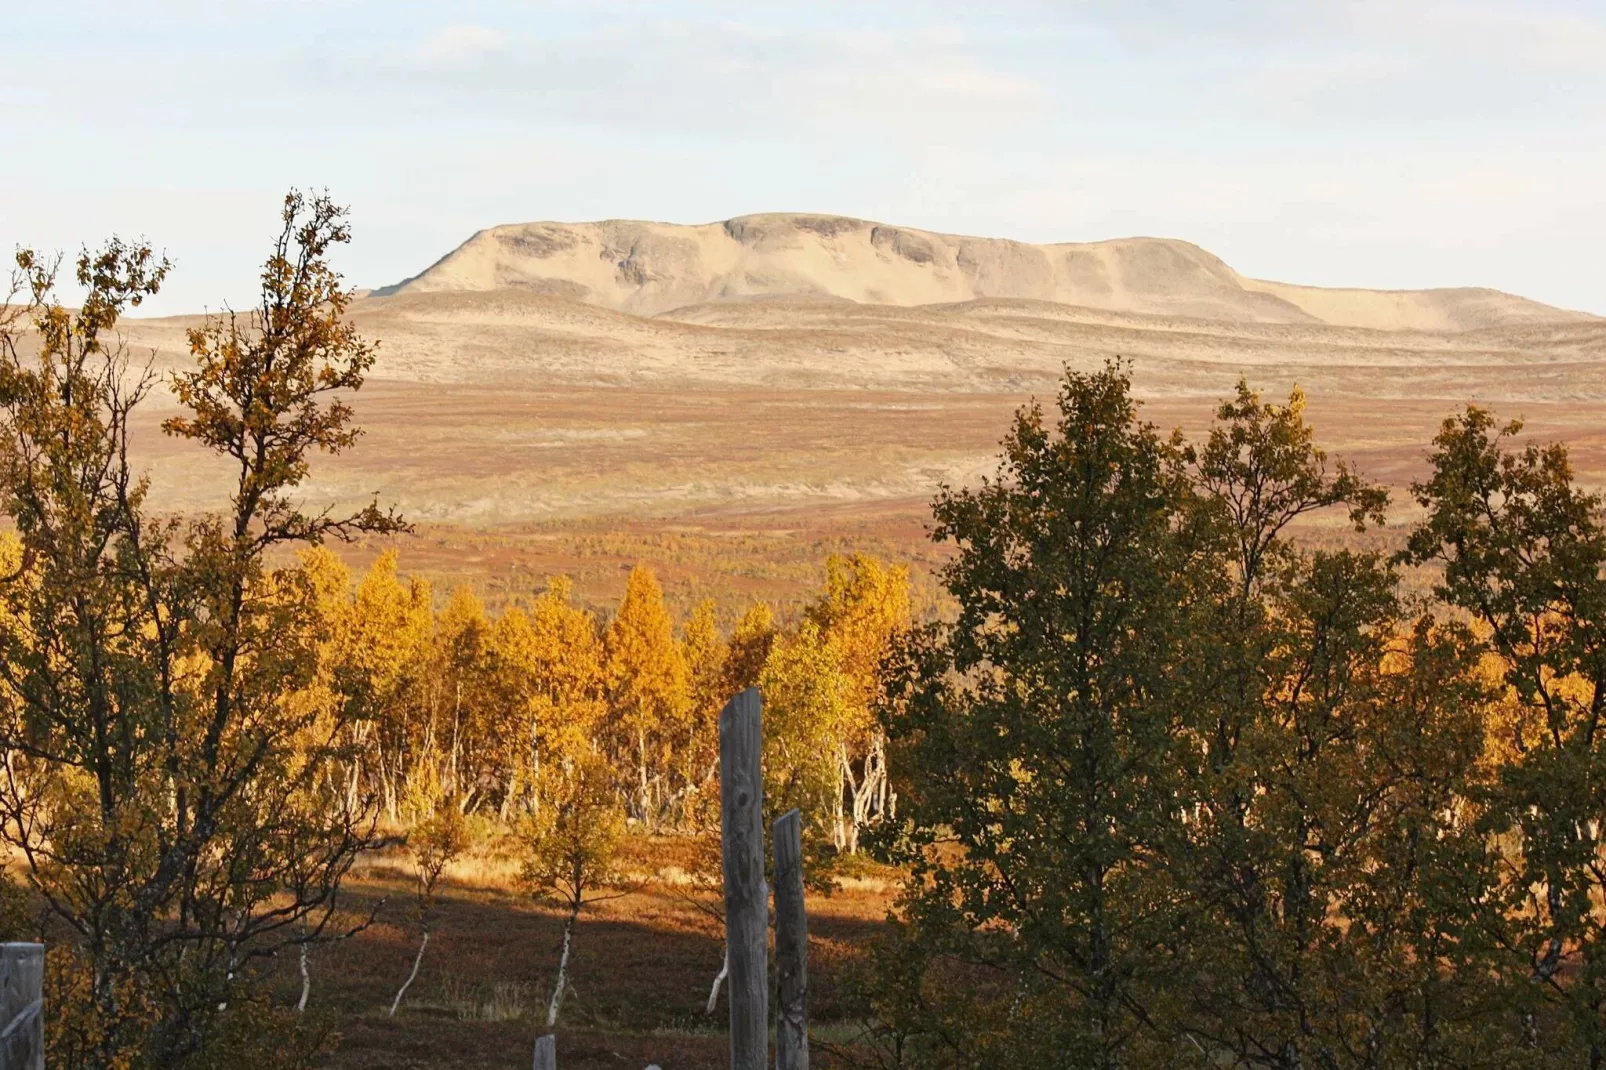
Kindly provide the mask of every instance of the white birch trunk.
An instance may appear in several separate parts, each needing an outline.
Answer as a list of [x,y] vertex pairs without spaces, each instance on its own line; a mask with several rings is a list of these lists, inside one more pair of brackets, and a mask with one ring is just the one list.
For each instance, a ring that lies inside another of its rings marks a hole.
[[461,715],[461,680],[456,685],[454,704],[450,761],[450,782],[453,792],[460,792],[459,775],[459,742]]
[[[858,853],[860,833],[875,817],[890,818],[888,779],[885,757],[885,738],[878,732],[873,735],[862,761],[862,776],[856,774],[853,760],[845,748],[838,750],[838,790],[835,811],[834,845],[840,850],[850,854]],[[842,798],[845,794],[849,803],[844,807]]]
[[546,1024],[548,1029],[556,1025],[562,1002],[568,985],[567,974],[572,947],[573,934],[579,910],[577,905],[571,911],[564,928],[560,961],[554,989],[549,1003]]
[[356,812],[358,805],[362,765],[360,753],[351,763],[350,774],[346,791],[346,801],[348,809]]
[[728,955],[723,961],[720,969],[713,981],[706,1007],[706,1014],[712,1016],[715,1012],[720,991],[722,986],[728,975],[729,960]]
[[430,933],[426,930],[423,934],[419,950],[416,955],[409,975],[397,993],[389,1010],[389,1017],[394,1016],[406,992],[416,977],[430,937]]
[[297,1013],[303,1013],[309,1000],[311,984],[308,960],[308,944],[304,942],[300,945],[299,954],[299,965],[302,982],[301,992],[296,1007]]

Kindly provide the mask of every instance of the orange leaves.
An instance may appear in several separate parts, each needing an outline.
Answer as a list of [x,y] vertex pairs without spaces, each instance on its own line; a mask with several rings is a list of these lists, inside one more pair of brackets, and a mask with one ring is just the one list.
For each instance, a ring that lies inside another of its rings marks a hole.
[[361,337],[345,315],[351,295],[327,259],[331,248],[350,239],[344,211],[323,195],[309,199],[294,190],[285,200],[282,229],[263,271],[260,304],[247,315],[217,315],[187,333],[196,368],[173,376],[173,388],[187,411],[163,422],[165,433],[195,440],[240,464],[234,527],[237,539],[253,528],[253,538],[269,543],[403,529],[400,519],[371,508],[347,517],[303,513],[286,498],[308,475],[310,453],[337,453],[353,445],[361,434],[341,393],[360,389],[376,348]]
[[639,565],[630,574],[622,602],[605,635],[605,676],[610,709],[602,744],[622,764],[634,765],[635,817],[655,823],[670,792],[675,752],[686,733],[692,707],[687,669],[679,644],[675,643],[673,623],[663,601],[662,591],[651,570]]

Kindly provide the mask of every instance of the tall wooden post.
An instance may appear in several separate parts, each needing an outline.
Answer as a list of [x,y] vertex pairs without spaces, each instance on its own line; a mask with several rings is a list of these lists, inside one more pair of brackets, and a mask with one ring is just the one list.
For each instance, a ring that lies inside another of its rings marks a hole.
[[768,896],[764,878],[761,765],[762,719],[759,691],[751,688],[731,699],[719,718],[723,866],[730,1019],[731,1070],[768,1070],[767,962]]
[[0,1070],[44,1070],[43,997],[44,947],[35,943],[6,943],[0,946]]
[[776,1070],[808,1070],[809,1062],[806,1004],[807,970],[807,931],[801,837],[801,814],[796,808],[775,819],[772,825],[772,840],[774,859],[775,938],[778,981],[778,1003],[776,1011]]
[[533,1063],[533,1070],[556,1070],[555,1035],[549,1034],[537,1039],[534,1050]]

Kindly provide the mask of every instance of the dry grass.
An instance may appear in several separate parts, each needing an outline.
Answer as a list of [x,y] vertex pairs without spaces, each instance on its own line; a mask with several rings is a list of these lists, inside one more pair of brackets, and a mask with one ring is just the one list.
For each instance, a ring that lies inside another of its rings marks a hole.
[[[501,522],[421,521],[413,535],[341,549],[353,566],[363,567],[388,545],[400,550],[403,570],[430,578],[441,594],[459,582],[471,586],[493,610],[530,597],[553,574],[573,577],[580,603],[606,611],[617,605],[629,568],[640,562],[655,568],[675,613],[683,615],[700,598],[714,598],[726,628],[753,599],[768,599],[788,615],[818,590],[829,553],[862,551],[911,566],[917,617],[940,603],[935,575],[951,551],[931,543],[926,532],[936,477],[918,494],[844,501],[774,498],[716,507],[634,511],[607,497],[651,451],[644,445],[616,458],[593,453],[593,446],[575,445],[568,454],[552,456],[551,490],[586,471],[598,513]],[[820,392],[806,421],[771,424],[777,433],[752,445],[752,461],[728,462],[743,450],[737,434],[761,402],[751,396],[726,398],[731,410],[723,422],[700,425],[701,452],[665,457],[652,478],[680,478],[702,487],[740,478],[741,464],[872,473],[890,452],[918,449],[918,435],[969,456],[972,471],[988,471],[1019,397],[952,396],[914,426],[885,395],[870,408],[850,408],[847,397]],[[1397,533],[1417,515],[1408,487],[1427,473],[1427,453],[1440,420],[1458,408],[1452,401],[1371,400],[1316,396],[1307,410],[1321,444],[1393,490],[1392,529]],[[1606,442],[1598,404],[1506,401],[1499,413],[1528,418],[1527,438],[1568,442],[1580,478],[1588,485],[1606,485]],[[404,510],[411,511],[438,484],[449,496],[451,458],[472,451],[475,431],[466,420],[457,424],[418,487],[395,486]],[[1142,414],[1162,428],[1180,427],[1195,441],[1207,431],[1215,402],[1211,398],[1149,399]],[[644,391],[597,391],[597,401],[631,409],[619,419],[646,419],[639,407],[655,406]],[[398,433],[388,415],[362,450],[374,449],[372,479],[379,482],[387,436]],[[1345,539],[1342,515],[1315,516],[1303,528],[1320,539]],[[573,418],[581,403],[573,397],[541,415],[557,423]],[[675,399],[664,397],[665,434],[674,435]],[[466,402],[444,389],[443,407]],[[503,459],[516,469],[521,459],[511,453]]]
[[[395,502],[419,529],[397,542],[404,571],[474,587],[493,609],[529,597],[552,573],[572,576],[583,604],[611,609],[633,564],[652,565],[676,611],[713,596],[727,627],[745,604],[760,597],[792,611],[817,589],[828,553],[861,550],[912,566],[918,613],[938,604],[933,576],[947,554],[924,537],[930,501],[940,482],[969,483],[992,471],[1013,411],[1033,396],[1051,400],[1065,366],[1088,370],[1117,355],[1130,358],[1147,420],[1198,436],[1240,375],[1274,395],[1304,385],[1320,443],[1397,492],[1387,546],[1414,513],[1406,488],[1425,473],[1427,448],[1440,419],[1472,400],[1527,419],[1533,438],[1566,440],[1583,483],[1606,484],[1606,323],[1516,325],[1462,333],[1399,332],[1278,323],[1231,323],[1004,301],[908,308],[813,302],[740,302],[683,309],[673,318],[641,318],[524,294],[420,295],[361,304],[354,314],[383,354],[355,409],[368,435],[357,450],[319,465],[306,493],[313,502]],[[407,875],[398,859],[377,859],[360,869],[349,890],[354,911],[384,903],[374,927],[316,957],[313,1005],[338,1014],[344,1038],[332,1067],[525,1067],[558,951],[560,918],[515,890],[513,862],[483,854],[450,871],[437,934],[407,1004],[394,1020],[383,1014],[416,948]],[[579,931],[574,996],[558,1034],[565,1068],[640,1068],[655,1060],[672,1070],[724,1065],[724,1037],[701,1010],[722,953],[717,932],[676,886],[663,881],[597,908]],[[829,1031],[840,1014],[841,965],[881,922],[891,895],[885,881],[863,880],[812,906],[814,1020]],[[156,398],[135,447],[152,474],[155,506],[183,513],[215,506],[229,481],[214,463],[154,430],[171,399]],[[127,322],[130,342],[168,368],[185,361],[181,319]],[[1304,527],[1305,538],[1348,543],[1341,517],[1322,516]],[[385,547],[371,542],[347,549],[359,568]],[[291,962],[280,980],[292,1001],[298,980]]]
[[[991,470],[1012,410],[1032,397],[1052,398],[1065,366],[1088,371],[1119,355],[1131,360],[1135,387],[1156,424],[1198,429],[1240,376],[1276,395],[1296,383],[1307,389],[1322,442],[1397,486],[1412,473],[1439,419],[1471,400],[1530,417],[1536,434],[1573,441],[1586,472],[1600,473],[1606,451],[1599,432],[1606,395],[1606,322],[1516,325],[1470,332],[1412,332],[1121,315],[1033,301],[910,308],[791,302],[731,303],[699,307],[700,324],[638,318],[545,299],[528,308],[518,294],[428,295],[456,310],[426,317],[402,304],[363,303],[355,313],[360,328],[381,343],[381,360],[354,406],[367,438],[349,455],[319,461],[308,496],[354,503],[376,495],[435,532],[506,534],[628,532],[732,539],[733,558],[779,560],[773,544],[878,534],[883,525],[916,531],[939,482],[970,482]],[[230,482],[220,467],[154,428],[174,401],[158,392],[136,443],[159,507],[186,510],[215,505]],[[130,320],[124,325],[137,352],[151,347],[161,368],[185,365],[181,320]]]
[[[828,552],[859,549],[910,563],[929,604],[932,572],[943,559],[923,535],[930,502],[940,483],[970,484],[992,471],[1013,411],[1033,397],[1052,399],[1065,366],[1089,370],[1118,355],[1129,359],[1146,419],[1198,435],[1240,375],[1275,396],[1301,384],[1320,443],[1395,489],[1400,520],[1409,517],[1408,484],[1424,473],[1427,448],[1441,418],[1473,400],[1527,420],[1534,437],[1568,441],[1584,483],[1606,484],[1606,321],[1514,324],[1469,332],[1382,331],[1304,324],[1235,322],[1107,312],[1041,302],[997,301],[909,308],[816,301],[731,302],[681,310],[674,318],[645,318],[519,293],[425,295],[361,303],[353,315],[382,348],[372,379],[353,403],[366,438],[349,454],[320,460],[305,491],[312,502],[394,502],[419,530],[399,543],[405,567],[448,585],[471,583],[492,606],[527,596],[552,572],[573,575],[581,601],[606,609],[619,598],[624,571],[639,561],[655,567],[677,609],[708,595],[729,615],[755,597],[794,607],[815,587]],[[155,430],[174,400],[158,391],[134,443],[158,508],[185,512],[217,505],[230,482],[216,462]],[[161,369],[184,365],[183,320],[130,320],[124,325],[137,352],[149,348]],[[364,545],[353,552],[359,564],[380,548]]]
[[[313,1010],[336,1015],[341,1039],[328,1065],[343,1070],[450,1066],[457,1070],[527,1066],[535,1037],[545,1032],[544,1013],[559,949],[562,919],[558,911],[521,894],[513,860],[483,850],[449,871],[432,939],[419,977],[394,1020],[385,1013],[417,947],[409,871],[400,855],[366,859],[348,885],[347,909],[359,915],[378,907],[377,923],[349,941],[318,950],[313,957]],[[577,931],[572,992],[558,1027],[560,1062],[568,1070],[640,1068],[654,1062],[680,1070],[721,1067],[726,1060],[724,999],[712,1019],[703,1012],[709,986],[721,962],[722,946],[718,928],[672,884],[649,879],[637,890],[588,910]],[[853,879],[833,895],[810,900],[811,1017],[826,1034],[844,1034],[843,967],[882,923],[894,895],[886,875]],[[286,962],[278,979],[283,999],[293,1001],[300,985],[294,962]],[[672,853],[665,845],[638,845],[637,855],[649,865]]]

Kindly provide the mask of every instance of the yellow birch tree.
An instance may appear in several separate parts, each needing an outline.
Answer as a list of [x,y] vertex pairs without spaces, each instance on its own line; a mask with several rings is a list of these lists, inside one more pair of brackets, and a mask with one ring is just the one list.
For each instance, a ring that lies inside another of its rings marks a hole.
[[634,793],[633,806],[636,818],[654,825],[660,818],[666,783],[674,762],[675,743],[682,738],[690,705],[688,673],[659,584],[651,570],[639,564],[630,574],[622,603],[606,634],[606,675],[610,708],[610,744],[616,762],[633,764]]
[[907,568],[890,566],[870,555],[830,556],[824,590],[806,611],[807,619],[817,627],[824,642],[833,649],[847,688],[845,707],[833,748],[837,761],[839,802],[834,837],[838,849],[856,853],[860,832],[871,821],[887,814],[893,805],[885,755],[885,739],[874,714],[881,665],[895,636],[910,625],[909,582]]

